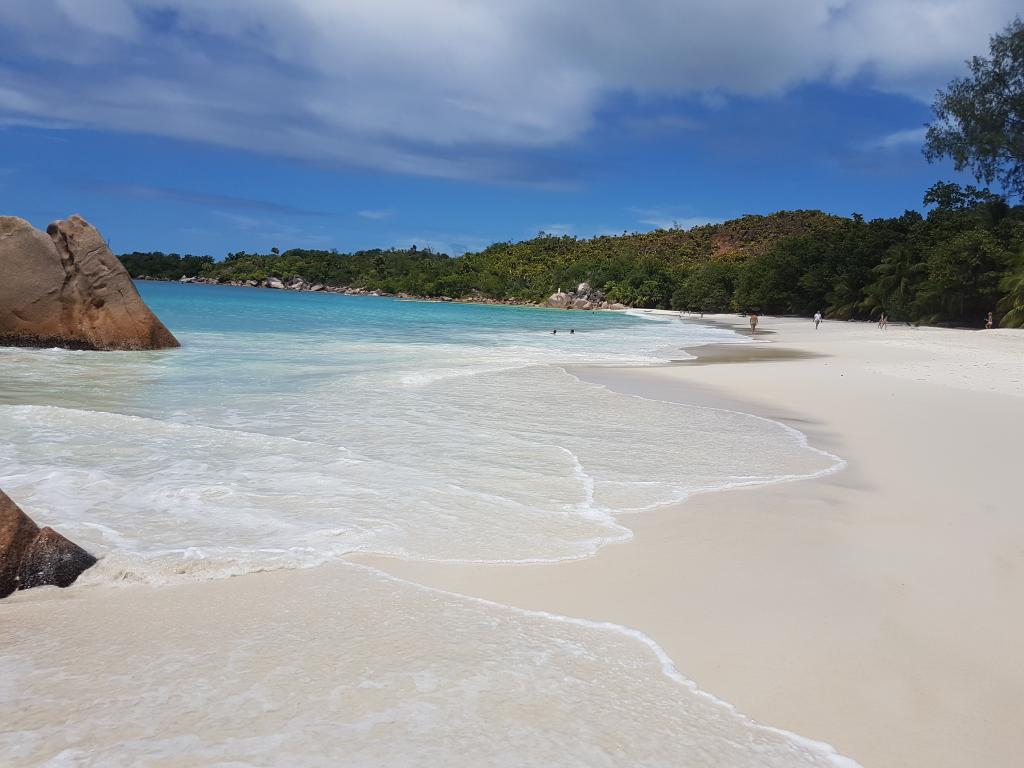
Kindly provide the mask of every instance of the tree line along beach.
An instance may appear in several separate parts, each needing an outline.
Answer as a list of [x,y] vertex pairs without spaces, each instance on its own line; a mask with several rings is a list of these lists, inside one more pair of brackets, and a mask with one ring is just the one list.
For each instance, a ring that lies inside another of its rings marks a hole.
[[556,289],[584,284],[601,294],[600,306],[673,309],[706,312],[753,311],[767,314],[812,316],[817,310],[834,319],[874,319],[884,312],[892,321],[982,327],[990,311],[1004,328],[1024,325],[1024,207],[991,192],[940,182],[926,192],[927,217],[911,210],[898,217],[867,221],[858,215],[846,218],[815,211],[785,211],[765,216],[747,216],[720,224],[582,239],[544,234],[518,243],[497,243],[481,251],[454,258],[427,250],[369,250],[349,254],[301,249],[262,254],[236,252],[217,262],[210,257],[138,252],[119,256],[134,277],[357,293],[494,302],[545,304]]

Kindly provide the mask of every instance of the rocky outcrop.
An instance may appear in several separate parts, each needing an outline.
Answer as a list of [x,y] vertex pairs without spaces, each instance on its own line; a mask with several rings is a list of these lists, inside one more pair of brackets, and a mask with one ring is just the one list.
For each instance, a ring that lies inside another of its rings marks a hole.
[[550,296],[547,302],[548,306],[556,308],[586,310],[616,308],[625,308],[620,305],[613,305],[606,301],[603,293],[592,288],[588,282],[582,282],[572,291],[566,293],[560,290]]
[[560,290],[550,296],[548,300],[548,305],[554,308],[566,308],[572,303],[572,296]]
[[[318,292],[350,296],[393,296],[400,299],[437,302],[472,303],[495,305],[528,306],[539,306],[536,302],[512,297],[499,299],[487,297],[477,290],[471,291],[469,295],[461,297],[418,295],[402,292],[391,294],[378,289],[370,289],[361,287],[341,286],[308,281],[300,276],[295,276],[286,280],[276,276],[270,276],[263,279],[230,279],[200,276],[182,276],[177,282],[185,284],[208,285],[221,285],[235,287],[267,288],[285,291]],[[570,308],[576,297],[576,293],[562,294],[565,298],[562,308]],[[607,302],[593,301],[588,303],[586,308],[607,308]],[[137,279],[147,279],[141,276]]]
[[95,564],[96,558],[49,527],[40,528],[4,493],[0,490],[0,599],[17,590],[47,585],[66,587],[73,583],[82,572]]
[[0,216],[0,344],[20,346],[50,346],[97,350],[137,350],[176,347],[180,344],[141,299],[128,273],[107,246],[99,232],[78,215],[55,222],[43,233],[18,217]]

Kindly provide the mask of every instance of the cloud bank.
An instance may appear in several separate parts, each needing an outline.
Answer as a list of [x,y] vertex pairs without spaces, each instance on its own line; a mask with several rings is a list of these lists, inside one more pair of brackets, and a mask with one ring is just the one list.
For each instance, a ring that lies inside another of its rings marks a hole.
[[696,0],[560,0],[477,0],[217,0],[5,0],[0,6],[0,125],[55,125],[156,135],[329,164],[439,177],[515,181],[538,178],[543,169],[522,159],[533,150],[551,150],[570,144],[592,128],[607,100],[624,93],[639,98],[772,96],[806,83],[850,84],[926,99],[961,69],[964,58],[986,51],[988,37],[1005,26],[1019,6],[1005,0],[778,0],[725,0],[714,4]]

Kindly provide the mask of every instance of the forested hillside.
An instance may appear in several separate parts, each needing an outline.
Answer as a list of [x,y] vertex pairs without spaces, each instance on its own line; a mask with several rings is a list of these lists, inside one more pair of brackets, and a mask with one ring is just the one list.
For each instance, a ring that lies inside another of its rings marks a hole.
[[134,253],[120,257],[131,274],[170,279],[196,275],[223,281],[263,280],[271,275],[285,279],[297,275],[310,282],[424,296],[472,297],[542,301],[555,290],[587,281],[611,300],[631,306],[716,311],[754,311],[776,314],[811,314],[819,309],[833,318],[873,318],[884,312],[893,320],[978,326],[990,310],[1006,326],[1024,326],[1024,206],[1011,207],[1004,198],[980,189],[940,183],[926,193],[927,217],[911,210],[898,217],[867,221],[857,215],[845,219],[815,211],[780,212],[767,216],[747,216],[720,224],[586,239],[543,234],[517,243],[496,243],[483,250],[456,258],[421,250],[374,250],[351,253],[297,249],[267,254],[233,253],[217,263],[208,257]]

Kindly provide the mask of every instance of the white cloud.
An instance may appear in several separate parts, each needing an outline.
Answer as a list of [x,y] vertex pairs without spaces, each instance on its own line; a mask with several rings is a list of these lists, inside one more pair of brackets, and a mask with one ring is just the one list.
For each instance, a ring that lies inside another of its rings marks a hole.
[[469,252],[480,251],[492,244],[492,240],[473,235],[455,233],[435,232],[434,233],[396,237],[393,243],[394,247],[406,249],[415,245],[419,250],[429,249],[436,253],[442,253],[452,256],[461,256]]
[[128,40],[137,37],[141,32],[141,25],[131,4],[125,0],[56,0],[56,6],[74,25],[91,33]]
[[318,228],[312,228],[308,226],[297,227],[264,217],[252,216],[221,210],[210,210],[209,214],[217,222],[230,228],[233,232],[233,236],[243,236],[252,243],[251,247],[268,250],[272,247],[326,247],[332,244],[335,236]]
[[642,208],[629,208],[629,212],[635,215],[638,222],[658,229],[668,229],[677,228],[686,230],[699,226],[721,222],[725,219],[705,216],[683,215],[684,209],[670,207]]
[[254,230],[259,228],[265,224],[265,220],[257,217],[225,211],[217,210],[213,210],[209,212],[214,216],[228,223],[236,229],[247,230]]
[[279,215],[313,217],[325,216],[325,213],[288,204],[254,198],[214,194],[173,188],[142,185],[97,185],[93,183],[88,187],[92,192],[131,199],[167,200],[203,208],[254,211],[266,214]]
[[534,237],[538,232],[543,232],[549,235],[559,236],[572,235],[575,233],[575,227],[571,224],[554,224],[550,224],[538,227],[536,231],[527,237]]
[[356,211],[356,216],[365,219],[375,221],[381,221],[393,218],[397,212],[391,209],[367,209],[365,210]]
[[563,146],[589,130],[610,96],[625,92],[639,96],[720,98],[777,94],[805,82],[850,82],[924,98],[963,69],[963,59],[986,51],[988,36],[1001,29],[1019,8],[1018,0],[724,0],[644,0],[626,4],[617,0],[477,0],[218,0],[4,0],[0,5],[0,46],[17,67],[0,65],[0,121],[43,121],[180,138],[325,163],[442,177],[517,180],[538,175],[536,167],[522,168],[516,151]]
[[662,114],[635,118],[631,117],[623,121],[624,125],[636,134],[643,136],[651,136],[677,134],[687,131],[691,131],[702,127],[699,122],[691,118],[674,114]]
[[880,149],[889,150],[914,145],[919,147],[923,144],[927,128],[923,127],[907,129],[890,133],[871,139],[863,144],[862,148],[866,150]]

